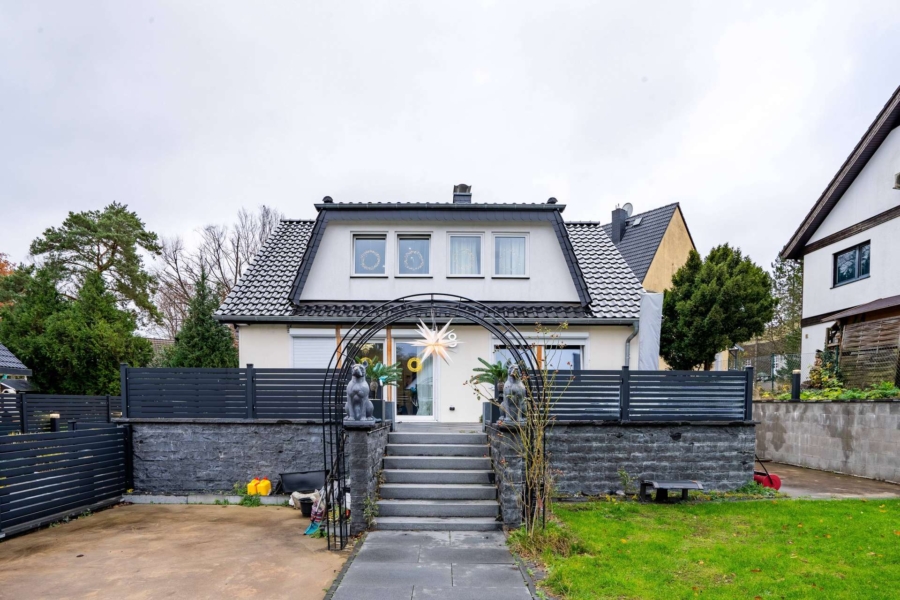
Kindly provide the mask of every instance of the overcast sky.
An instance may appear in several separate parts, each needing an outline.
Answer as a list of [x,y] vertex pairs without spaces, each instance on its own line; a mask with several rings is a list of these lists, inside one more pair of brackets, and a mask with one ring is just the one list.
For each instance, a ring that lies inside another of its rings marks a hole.
[[700,251],[730,241],[767,267],[900,81],[900,5],[897,1],[787,2],[395,2],[115,2],[6,0],[0,4],[0,251],[25,260],[29,242],[47,227],[60,224],[69,210],[98,209],[113,201],[128,203],[157,234],[185,234],[208,222],[229,222],[239,208],[270,204],[292,218],[314,218],[313,203],[330,194],[337,201],[450,201],[453,183],[472,184],[475,202],[542,202],[552,195],[567,205],[566,219],[608,222],[614,205],[631,201],[637,212],[679,201]]

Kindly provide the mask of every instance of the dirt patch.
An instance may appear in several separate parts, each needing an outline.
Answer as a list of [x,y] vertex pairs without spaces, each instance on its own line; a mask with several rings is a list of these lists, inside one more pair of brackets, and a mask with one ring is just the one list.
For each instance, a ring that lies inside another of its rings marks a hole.
[[160,598],[322,598],[349,554],[328,551],[324,539],[310,539],[302,534],[309,521],[290,508],[262,507],[175,505],[134,505],[117,507],[56,527],[0,541],[0,599],[29,598],[155,599]]

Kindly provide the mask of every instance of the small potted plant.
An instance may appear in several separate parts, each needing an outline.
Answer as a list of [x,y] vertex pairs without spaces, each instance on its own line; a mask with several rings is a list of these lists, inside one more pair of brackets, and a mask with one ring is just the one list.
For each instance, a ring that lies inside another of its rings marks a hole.
[[392,365],[387,365],[379,361],[370,361],[366,359],[362,359],[357,362],[366,365],[366,377],[369,383],[370,389],[370,398],[375,399],[382,399],[384,386],[395,386],[401,381],[402,375],[402,370],[399,362]]

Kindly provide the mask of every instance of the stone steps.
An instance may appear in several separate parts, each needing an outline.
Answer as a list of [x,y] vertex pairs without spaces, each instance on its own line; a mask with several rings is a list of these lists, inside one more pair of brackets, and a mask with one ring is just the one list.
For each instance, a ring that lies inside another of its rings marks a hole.
[[392,469],[383,471],[384,483],[429,483],[434,482],[438,476],[443,483],[454,484],[493,484],[495,474],[490,470],[462,469]]
[[[380,496],[383,498],[398,499],[447,500],[485,500],[496,499],[497,488],[492,485],[435,483],[425,484],[408,484],[386,483],[381,486]],[[440,481],[436,477],[435,481]]]
[[374,522],[375,529],[480,531],[500,529],[499,506],[486,436],[478,431],[450,432],[435,427],[434,430],[401,431],[390,434],[383,461],[383,482],[379,490],[378,515]]
[[496,519],[499,513],[499,506],[496,500],[444,501],[438,500],[403,500],[390,499],[378,501],[379,511],[377,515],[387,517],[402,516],[415,517],[484,517]]
[[441,470],[490,470],[492,467],[490,457],[454,457],[432,456],[400,456],[384,455],[384,469],[401,469],[405,470],[414,469]]
[[378,530],[432,531],[491,531],[501,529],[501,523],[494,518],[462,518],[458,517],[448,518],[418,517],[377,517],[374,521],[374,528]]

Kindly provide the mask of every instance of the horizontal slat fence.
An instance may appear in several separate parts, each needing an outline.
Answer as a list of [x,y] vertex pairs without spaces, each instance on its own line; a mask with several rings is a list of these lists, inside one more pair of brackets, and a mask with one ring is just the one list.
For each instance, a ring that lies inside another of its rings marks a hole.
[[4,436],[13,433],[18,433],[22,431],[21,418],[21,414],[19,404],[19,398],[14,394],[0,394],[0,436]]
[[667,422],[690,421],[742,421],[752,419],[750,395],[753,380],[752,369],[741,371],[633,371],[624,369],[616,371],[558,371],[553,378],[550,399],[554,403],[550,412],[557,422],[606,420],[627,422],[658,421]]
[[59,414],[59,426],[61,430],[67,429],[69,421],[86,422],[109,422],[110,418],[120,416],[121,412],[119,406],[121,401],[119,396],[94,396],[37,394],[28,393],[23,394],[27,427],[28,432],[51,431],[51,415]]
[[322,419],[322,406],[321,392],[326,369],[257,369],[252,367],[229,369],[187,369],[130,368],[123,365],[121,378],[125,395],[122,405],[126,417],[134,418],[288,419],[314,421]]
[[6,534],[30,528],[75,513],[104,501],[116,499],[124,493],[127,477],[126,433],[123,427],[113,428],[106,427],[99,429],[18,435],[0,438],[0,532]]
[[635,371],[629,373],[629,387],[628,420],[636,421],[744,421],[747,384],[747,373],[738,371],[711,372],[701,371]]

